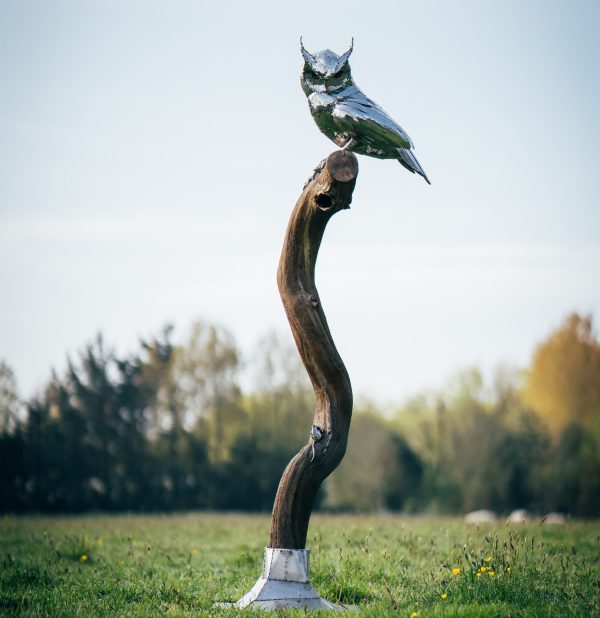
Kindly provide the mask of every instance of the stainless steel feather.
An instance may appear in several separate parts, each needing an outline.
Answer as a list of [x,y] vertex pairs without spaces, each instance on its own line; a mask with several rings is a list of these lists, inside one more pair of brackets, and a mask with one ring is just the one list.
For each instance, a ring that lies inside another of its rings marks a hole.
[[427,182],[431,184],[425,172],[413,153],[414,146],[408,134],[376,103],[367,97],[356,85],[353,80],[349,63],[349,58],[353,50],[353,40],[348,50],[340,56],[328,49],[312,54],[304,48],[301,37],[301,51],[304,61],[301,77],[301,86],[308,99],[310,111],[319,129],[329,138],[340,147],[359,154],[385,159],[396,159],[407,169],[422,176]]

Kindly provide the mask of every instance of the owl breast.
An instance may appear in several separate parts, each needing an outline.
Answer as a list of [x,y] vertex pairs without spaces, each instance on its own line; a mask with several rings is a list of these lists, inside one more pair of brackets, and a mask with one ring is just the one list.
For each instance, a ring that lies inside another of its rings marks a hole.
[[334,142],[339,146],[343,146],[348,140],[348,136],[342,133],[337,126],[333,114],[336,102],[336,98],[323,92],[313,92],[308,98],[310,110],[314,120],[321,132]]
[[309,104],[312,112],[320,108],[324,108],[331,107],[335,104],[336,99],[330,95],[324,92],[312,92],[308,98]]

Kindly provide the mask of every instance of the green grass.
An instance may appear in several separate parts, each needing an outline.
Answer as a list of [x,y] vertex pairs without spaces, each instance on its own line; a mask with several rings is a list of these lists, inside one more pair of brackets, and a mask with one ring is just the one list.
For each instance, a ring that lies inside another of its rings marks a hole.
[[[572,522],[563,527],[501,525],[474,527],[455,519],[345,516],[314,516],[310,527],[311,581],[320,594],[329,600],[358,605],[365,616],[447,616],[600,616],[599,524],[594,522]],[[249,590],[261,571],[263,548],[268,537],[269,517],[262,516],[197,514],[170,516],[6,517],[0,521],[0,616],[157,616],[236,615],[241,612],[211,608],[214,601],[236,600]],[[476,574],[481,566],[490,567],[492,578],[487,570],[478,578]],[[452,568],[461,568],[460,574],[452,574]]]

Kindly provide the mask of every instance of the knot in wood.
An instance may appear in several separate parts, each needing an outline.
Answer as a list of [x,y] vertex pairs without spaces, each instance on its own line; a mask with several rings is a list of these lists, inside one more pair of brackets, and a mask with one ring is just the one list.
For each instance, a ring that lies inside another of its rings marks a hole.
[[323,432],[321,428],[315,425],[313,425],[311,429],[311,431],[310,436],[313,441],[318,441],[322,438],[323,434]]

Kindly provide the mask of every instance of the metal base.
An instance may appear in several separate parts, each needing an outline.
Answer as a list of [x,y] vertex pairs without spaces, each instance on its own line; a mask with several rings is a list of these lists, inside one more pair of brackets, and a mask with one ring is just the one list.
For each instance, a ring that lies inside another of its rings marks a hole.
[[265,548],[262,574],[250,591],[246,594],[236,603],[218,603],[217,606],[222,607],[244,608],[249,607],[267,610],[276,610],[284,608],[296,608],[312,610],[349,611],[355,610],[354,607],[340,605],[321,599],[309,582],[309,550],[303,549],[287,549]]

